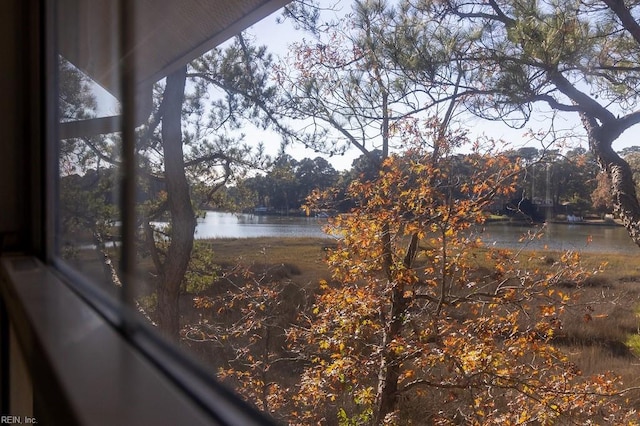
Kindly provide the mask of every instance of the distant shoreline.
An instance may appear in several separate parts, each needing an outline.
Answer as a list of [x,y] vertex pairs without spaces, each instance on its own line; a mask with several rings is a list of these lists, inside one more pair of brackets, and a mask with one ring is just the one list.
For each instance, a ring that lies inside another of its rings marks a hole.
[[544,221],[532,221],[521,219],[517,219],[506,217],[490,217],[485,220],[485,223],[498,224],[502,224],[518,226],[527,226],[549,224],[592,226],[623,226],[620,220],[591,219],[587,219],[579,221],[571,221],[559,219],[552,219]]
[[586,220],[573,222],[558,220],[554,220],[546,221],[547,223],[560,224],[576,225],[599,226],[624,226],[621,222],[616,220],[610,221],[612,220],[603,220],[598,219],[594,220]]

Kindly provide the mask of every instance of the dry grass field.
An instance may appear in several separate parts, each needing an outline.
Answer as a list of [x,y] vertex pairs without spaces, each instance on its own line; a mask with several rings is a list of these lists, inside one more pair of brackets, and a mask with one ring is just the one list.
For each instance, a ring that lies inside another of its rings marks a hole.
[[[620,376],[623,388],[640,387],[640,251],[636,254],[582,254],[580,262],[584,269],[598,272],[579,283],[567,281],[559,284],[559,290],[572,296],[573,302],[561,315],[562,329],[553,341],[586,376],[610,371]],[[283,290],[281,294],[286,295],[283,308],[287,318],[293,318],[299,306],[309,307],[318,288],[320,280],[332,280],[325,260],[328,250],[335,246],[336,240],[317,238],[272,238],[216,239],[197,242],[213,250],[212,261],[219,266],[219,280],[210,283],[203,291],[182,293],[181,312],[185,324],[194,323],[211,315],[219,317],[219,311],[197,309],[194,305],[194,297],[201,296],[224,299],[224,295],[233,280],[237,285],[233,291],[242,291],[242,267],[254,272],[273,288]],[[561,253],[548,251],[542,252],[522,251],[518,258],[518,267],[528,270],[536,270],[541,274],[557,270]],[[224,347],[206,342],[182,342],[214,372],[225,365],[221,361],[229,358],[230,354],[224,352]],[[151,280],[141,293],[139,299],[152,315],[156,301]],[[82,258],[80,263],[87,272],[97,276],[102,273],[101,260],[97,258]],[[627,404],[640,410],[640,390],[625,394]],[[290,375],[292,384],[297,370],[290,369],[282,371],[273,368],[270,374]],[[271,346],[286,347],[283,336],[272,336]],[[146,258],[141,264],[143,271],[151,267]],[[477,270],[491,268],[479,260]],[[482,259],[482,250],[478,249],[477,259]]]
[[[625,387],[640,386],[640,253],[620,255],[598,254],[582,254],[581,263],[586,269],[599,271],[579,284],[569,282],[561,284],[563,291],[574,296],[575,303],[562,314],[563,329],[554,341],[586,375],[608,371],[612,371],[621,376]],[[311,238],[254,238],[250,239],[226,239],[212,240],[208,243],[214,251],[216,261],[225,268],[239,264],[271,271],[271,279],[291,282],[312,292],[320,279],[329,279],[330,275],[324,260],[326,249],[334,244],[334,240]],[[560,253],[549,252],[539,253],[523,251],[520,255],[521,268],[538,269],[542,274],[547,269],[556,268]],[[629,402],[640,408],[640,394]]]

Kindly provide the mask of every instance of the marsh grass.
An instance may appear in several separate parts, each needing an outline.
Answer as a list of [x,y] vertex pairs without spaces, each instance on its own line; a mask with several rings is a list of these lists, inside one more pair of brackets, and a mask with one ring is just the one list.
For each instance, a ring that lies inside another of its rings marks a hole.
[[[580,369],[585,376],[610,371],[620,375],[625,387],[640,386],[640,254],[586,254],[581,255],[580,263],[582,267],[595,273],[580,282],[564,282],[560,284],[563,290],[573,296],[574,302],[562,315],[563,330],[554,341]],[[314,293],[321,279],[330,280],[330,273],[324,261],[327,249],[335,245],[335,240],[315,238],[254,238],[250,239],[217,239],[209,242],[216,253],[215,257],[220,264],[228,266],[242,264],[276,271],[273,279],[291,282]],[[549,273],[559,270],[562,253],[547,251],[542,252],[522,251],[517,256],[518,268],[535,271],[541,274]],[[477,271],[486,271],[490,269],[490,261],[485,261],[487,249],[477,249]],[[629,400],[635,406],[640,407],[640,396]]]
[[[570,295],[573,301],[561,315],[562,330],[554,340],[554,344],[561,349],[579,368],[585,376],[611,371],[620,376],[624,387],[635,387],[640,385],[640,252],[636,254],[616,254],[580,253],[580,266],[590,274],[579,281],[561,281],[558,285],[562,291]],[[558,272],[562,265],[559,261],[563,253],[548,251],[522,251],[516,256],[517,268],[544,274]],[[480,249],[477,256],[479,269],[490,267],[481,260],[486,257],[481,255],[484,249]],[[640,395],[636,394],[629,401],[635,407],[640,408]]]
[[241,264],[246,266],[255,265],[262,265],[266,268],[272,268],[279,265],[284,266],[285,272],[281,278],[292,279],[301,286],[315,286],[322,279],[328,279],[330,274],[324,261],[327,248],[335,244],[335,240],[331,239],[305,237],[297,238],[274,237],[264,237],[260,238],[224,239],[207,240],[215,254],[216,263],[225,266]]

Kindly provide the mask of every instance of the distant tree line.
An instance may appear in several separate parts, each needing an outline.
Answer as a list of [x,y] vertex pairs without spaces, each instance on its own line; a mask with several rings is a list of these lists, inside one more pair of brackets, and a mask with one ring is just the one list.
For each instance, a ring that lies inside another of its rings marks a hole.
[[[364,154],[354,160],[350,169],[338,171],[323,157],[296,159],[286,154],[279,157],[266,172],[242,179],[222,190],[206,207],[215,209],[250,212],[259,211],[275,214],[304,214],[302,207],[314,190],[323,191],[333,187],[335,196],[332,205],[326,208],[337,212],[347,212],[355,206],[353,201],[346,195],[349,184],[356,179],[374,180],[379,172],[374,160]],[[533,147],[523,147],[502,153],[515,162],[519,161],[523,168],[517,184],[516,199],[525,200],[539,209],[555,215],[569,214],[582,215],[603,215],[612,211],[610,192],[610,182],[601,171],[592,153],[583,148],[574,148],[563,153],[557,149],[540,149]],[[640,182],[640,146],[622,149],[619,154],[631,165],[636,183]],[[506,207],[511,200],[497,200],[491,210],[496,213],[511,213]],[[460,166],[453,169],[461,180],[471,172],[462,166],[463,162],[459,160]],[[381,158],[381,151],[377,150],[371,154],[376,158]],[[464,158],[466,154],[457,154],[458,159]]]
[[[374,180],[379,172],[369,156],[362,155],[354,160],[349,170],[338,171],[323,157],[296,159],[287,154],[279,156],[265,172],[248,177],[237,179],[235,183],[222,188],[212,197],[203,196],[207,191],[206,184],[192,192],[192,200],[196,209],[213,209],[250,212],[261,211],[273,214],[306,214],[301,207],[307,203],[307,199],[315,190],[324,191],[332,187],[335,195],[333,204],[326,209],[336,212],[346,212],[356,206],[347,194],[348,186],[356,179]],[[563,153],[556,149],[540,149],[533,147],[524,147],[502,153],[515,162],[519,161],[524,168],[518,180],[515,200],[497,200],[492,206],[492,212],[507,214],[514,213],[506,207],[510,201],[524,200],[541,210],[545,209],[555,215],[569,214],[602,216],[613,211],[610,193],[611,182],[600,169],[593,155],[584,148],[574,148]],[[63,191],[67,208],[76,212],[69,217],[77,219],[85,217],[93,221],[89,216],[95,211],[94,201],[70,198],[68,194],[89,193],[94,200],[104,206],[115,205],[109,183],[115,178],[109,168],[104,168],[101,173],[91,170],[82,175],[71,174],[62,178],[62,188],[76,188],[76,191]],[[640,184],[640,146],[623,148],[619,153],[631,167],[636,185]],[[156,198],[167,190],[162,181],[153,180],[140,187],[137,198],[139,202]],[[454,169],[459,178],[463,178],[471,172],[461,166]],[[373,157],[380,158],[382,152],[378,150],[372,152]],[[465,154],[458,154],[459,159],[465,158]]]

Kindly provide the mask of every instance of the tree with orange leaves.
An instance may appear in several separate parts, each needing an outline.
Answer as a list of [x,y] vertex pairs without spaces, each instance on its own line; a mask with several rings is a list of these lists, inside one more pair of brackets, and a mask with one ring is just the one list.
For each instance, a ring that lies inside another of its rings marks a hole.
[[[557,273],[544,275],[522,269],[511,252],[485,248],[475,232],[485,220],[484,210],[494,198],[513,192],[519,166],[501,155],[434,156],[417,145],[408,155],[392,155],[384,161],[376,180],[354,182],[348,192],[358,205],[350,213],[331,220],[331,232],[341,237],[339,246],[328,257],[334,280],[322,283],[313,311],[302,324],[289,330],[289,340],[309,362],[299,385],[295,422],[308,424],[327,421],[336,415],[341,424],[406,424],[419,420],[424,424],[546,424],[554,422],[625,421],[635,413],[623,411],[615,401],[615,379],[605,376],[582,379],[578,370],[551,342],[560,329],[562,312],[572,300],[555,285],[562,280],[579,280],[585,277],[576,254],[565,254],[557,265]],[[455,170],[472,171],[462,178]]]
[[[356,1],[350,19],[333,27],[323,37],[295,44],[290,70],[281,70],[276,77],[287,93],[288,117],[302,120],[299,139],[308,146],[334,155],[351,146],[359,150],[379,174],[354,180],[347,192],[354,210],[331,220],[331,232],[341,237],[339,246],[327,257],[334,278],[321,284],[313,309],[288,331],[290,345],[307,363],[294,397],[297,407],[291,418],[294,424],[338,423],[343,424],[528,424],[604,422],[623,423],[635,414],[616,405],[616,381],[607,375],[583,379],[578,369],[553,345],[553,338],[561,331],[562,315],[572,300],[557,284],[565,280],[580,282],[586,276],[575,253],[564,254],[551,275],[525,269],[511,253],[484,247],[478,235],[492,201],[513,192],[518,166],[503,156],[475,148],[471,155],[457,156],[454,149],[471,144],[466,134],[455,130],[463,106],[473,109],[480,94],[491,100],[494,92],[482,90],[495,68],[469,67],[467,29],[443,24],[438,14],[415,13],[421,2],[401,2],[396,8],[383,1]],[[312,201],[325,207],[330,195],[317,194]],[[500,110],[505,121],[516,108]],[[477,31],[490,33],[491,25]]]

